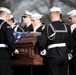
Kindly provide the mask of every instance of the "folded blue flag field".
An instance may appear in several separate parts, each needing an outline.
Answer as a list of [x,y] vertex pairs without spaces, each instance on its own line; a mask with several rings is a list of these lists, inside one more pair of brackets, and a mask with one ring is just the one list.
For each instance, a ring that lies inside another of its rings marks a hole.
[[24,35],[30,33],[28,32],[13,32],[15,39],[14,43],[17,43],[20,38],[24,36]]

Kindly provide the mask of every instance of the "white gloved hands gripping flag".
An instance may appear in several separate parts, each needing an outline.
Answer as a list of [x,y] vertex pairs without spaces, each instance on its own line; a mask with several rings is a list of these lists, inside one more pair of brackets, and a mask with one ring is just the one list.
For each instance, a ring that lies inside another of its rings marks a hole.
[[[29,33],[30,32],[13,32],[15,40],[14,43],[16,44],[19,40],[20,38]],[[18,49],[14,49],[16,50],[12,53],[12,56],[14,56],[14,54],[20,54]]]

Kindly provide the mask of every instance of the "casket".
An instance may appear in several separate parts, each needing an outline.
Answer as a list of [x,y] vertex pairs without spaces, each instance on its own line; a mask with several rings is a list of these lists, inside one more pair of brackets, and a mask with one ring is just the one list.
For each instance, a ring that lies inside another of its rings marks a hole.
[[20,66],[24,65],[22,66],[27,65],[43,65],[43,58],[40,56],[37,45],[36,46],[37,42],[37,37],[41,35],[40,34],[39,32],[34,32],[36,33],[31,33],[25,34],[23,37],[22,36],[16,44],[16,49],[20,50],[19,51],[19,54],[14,56],[14,57],[11,61],[12,65]]

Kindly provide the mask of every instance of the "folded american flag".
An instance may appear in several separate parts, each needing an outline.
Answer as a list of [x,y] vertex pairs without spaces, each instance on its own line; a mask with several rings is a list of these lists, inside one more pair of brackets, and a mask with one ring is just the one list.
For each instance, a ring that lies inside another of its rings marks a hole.
[[30,32],[13,32],[15,39],[14,43],[17,43],[20,38],[29,33]]

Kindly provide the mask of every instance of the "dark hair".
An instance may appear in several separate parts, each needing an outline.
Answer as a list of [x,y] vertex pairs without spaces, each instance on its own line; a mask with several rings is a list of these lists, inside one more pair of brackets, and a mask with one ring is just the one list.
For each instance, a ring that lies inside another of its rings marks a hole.
[[62,21],[62,14],[60,14],[60,18]]
[[3,11],[0,11],[0,15],[3,14]]
[[12,20],[14,23],[14,18],[9,19]]

